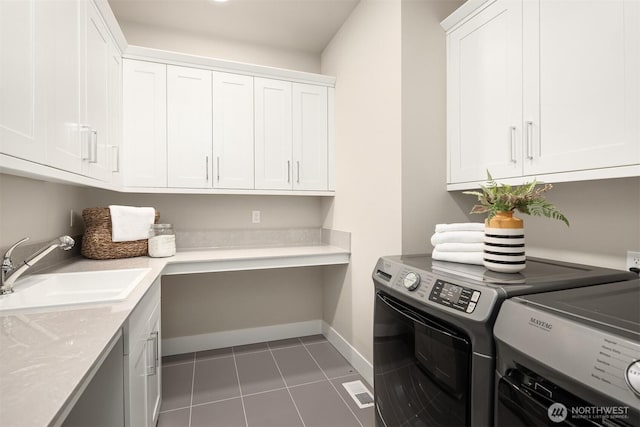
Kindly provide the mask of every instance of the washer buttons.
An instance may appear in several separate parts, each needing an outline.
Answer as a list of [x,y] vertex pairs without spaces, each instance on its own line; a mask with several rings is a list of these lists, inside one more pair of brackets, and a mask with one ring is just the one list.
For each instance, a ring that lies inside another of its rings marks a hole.
[[[478,291],[474,291],[471,297],[471,301],[475,303],[478,302],[480,296],[480,292]],[[475,304],[474,305],[475,307]]]

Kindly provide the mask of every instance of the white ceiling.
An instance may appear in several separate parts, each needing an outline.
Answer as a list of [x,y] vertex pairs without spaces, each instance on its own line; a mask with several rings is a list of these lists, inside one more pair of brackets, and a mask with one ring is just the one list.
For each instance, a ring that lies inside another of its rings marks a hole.
[[229,0],[225,3],[217,3],[210,0],[108,0],[115,15],[119,21],[128,21],[158,27],[229,40],[312,53],[320,53],[345,21],[359,0]]

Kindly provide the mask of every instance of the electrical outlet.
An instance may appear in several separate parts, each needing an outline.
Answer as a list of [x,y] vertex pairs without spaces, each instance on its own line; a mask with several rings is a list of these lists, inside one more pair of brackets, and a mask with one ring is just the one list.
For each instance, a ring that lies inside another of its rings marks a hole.
[[640,252],[634,251],[627,251],[627,261],[626,263],[627,269],[636,268],[640,268]]
[[261,213],[259,210],[255,210],[253,211],[252,212],[252,223],[257,224],[261,222]]

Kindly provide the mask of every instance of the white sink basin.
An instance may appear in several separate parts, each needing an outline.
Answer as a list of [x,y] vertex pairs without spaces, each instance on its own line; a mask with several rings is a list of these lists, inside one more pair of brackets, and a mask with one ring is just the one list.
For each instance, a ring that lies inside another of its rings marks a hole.
[[14,285],[14,292],[6,295],[0,295],[0,311],[28,308],[120,301],[125,299],[147,273],[151,269],[131,269],[52,274],[36,274],[23,279],[18,279]]

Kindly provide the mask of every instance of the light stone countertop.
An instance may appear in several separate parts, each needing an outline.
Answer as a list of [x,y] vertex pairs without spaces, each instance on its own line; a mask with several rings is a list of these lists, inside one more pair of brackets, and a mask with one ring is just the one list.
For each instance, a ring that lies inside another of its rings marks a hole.
[[167,258],[138,257],[119,260],[100,261],[80,259],[46,273],[58,273],[137,268],[150,268],[149,272],[124,301],[115,303],[87,304],[0,312],[0,425],[4,427],[19,427],[59,425],[69,405],[75,401],[110,342],[116,337],[130,314],[159,275],[291,267],[317,265],[347,264],[351,253],[342,247],[323,245],[250,248],[223,248],[179,251],[175,256]]

